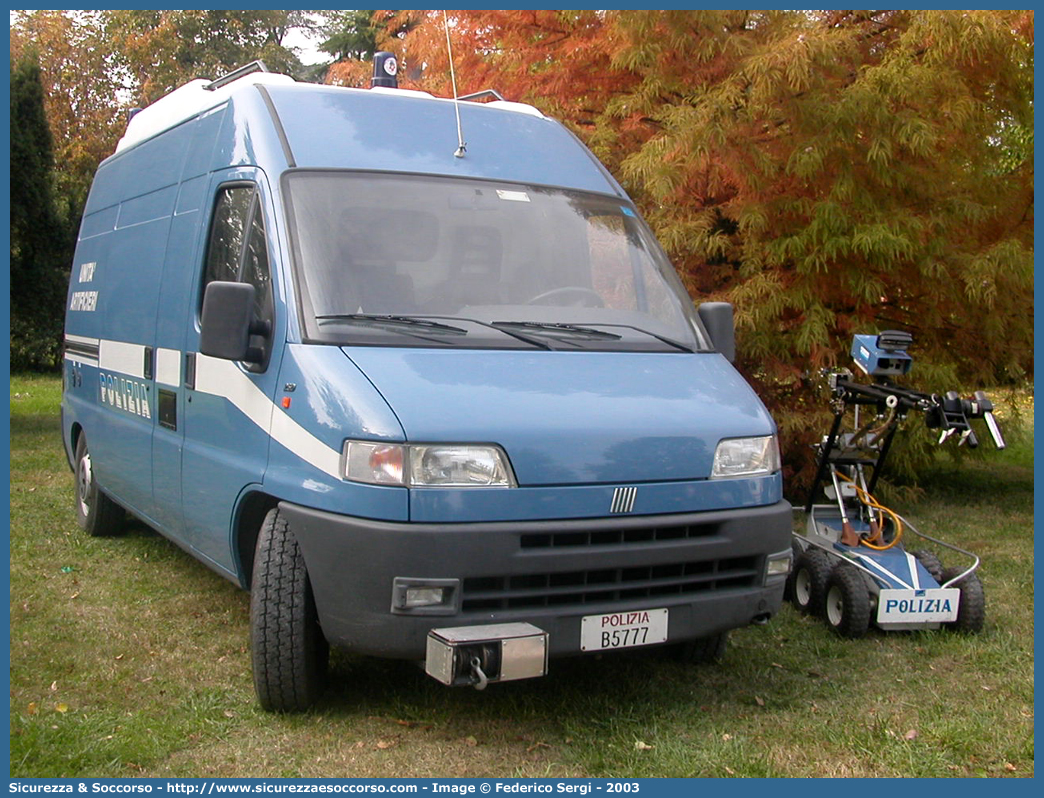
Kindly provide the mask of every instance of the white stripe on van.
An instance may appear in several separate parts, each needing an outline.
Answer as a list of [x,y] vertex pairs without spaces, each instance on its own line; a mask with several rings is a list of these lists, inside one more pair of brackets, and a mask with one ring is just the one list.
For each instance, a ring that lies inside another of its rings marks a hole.
[[98,366],[104,370],[117,372],[140,379],[144,379],[144,345],[113,341],[102,339],[99,342]]
[[156,383],[177,387],[181,385],[181,369],[182,353],[178,350],[174,350],[162,348],[156,348]]
[[[66,333],[64,337],[65,349],[63,356],[64,360],[83,365],[98,366],[97,350],[100,342],[98,338],[75,335]],[[94,350],[93,352],[75,351],[77,348],[82,349]],[[70,348],[69,344],[74,345]]]
[[66,333],[64,336],[65,340],[74,343],[82,344],[90,346],[99,346],[101,339],[70,334]]
[[227,399],[258,426],[267,431],[271,426],[271,418],[274,405],[257,386],[230,361],[204,355],[200,352],[196,357],[195,390]]
[[284,412],[275,412],[272,419],[271,437],[293,453],[315,467],[336,479],[341,479],[343,475],[341,469],[341,452],[334,450],[312,435]]
[[341,479],[340,462],[341,453],[331,448],[318,439],[283,412],[277,412],[274,404],[235,364],[229,361],[197,354],[195,390],[227,399],[254,423],[270,434],[271,438],[311,465],[337,479]]
[[[341,452],[328,446],[283,412],[231,361],[210,357],[200,353],[196,355],[195,390],[227,400],[274,440],[312,466],[337,479],[341,479]],[[97,360],[67,351],[65,359],[144,379],[144,345],[66,335],[67,340],[99,345],[100,353]],[[182,354],[179,350],[158,348],[156,359],[156,383],[175,387],[180,386]]]

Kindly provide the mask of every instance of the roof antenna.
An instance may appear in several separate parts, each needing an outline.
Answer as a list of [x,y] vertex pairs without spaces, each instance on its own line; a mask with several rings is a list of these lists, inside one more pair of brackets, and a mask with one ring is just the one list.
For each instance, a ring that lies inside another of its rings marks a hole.
[[443,10],[444,27],[446,32],[447,48],[450,69],[458,136],[458,148],[453,155],[458,158],[463,158],[466,152],[466,143],[463,137],[456,84],[447,15],[445,10]]

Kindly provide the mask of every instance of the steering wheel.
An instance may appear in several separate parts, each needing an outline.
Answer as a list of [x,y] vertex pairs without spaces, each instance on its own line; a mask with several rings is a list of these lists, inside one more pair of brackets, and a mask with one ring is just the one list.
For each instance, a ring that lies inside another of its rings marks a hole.
[[527,305],[541,304],[545,300],[557,297],[566,297],[571,296],[575,297],[575,301],[567,302],[553,302],[549,304],[564,306],[595,307],[605,307],[602,297],[595,291],[589,288],[580,286],[564,286],[541,293],[533,297],[526,302]]

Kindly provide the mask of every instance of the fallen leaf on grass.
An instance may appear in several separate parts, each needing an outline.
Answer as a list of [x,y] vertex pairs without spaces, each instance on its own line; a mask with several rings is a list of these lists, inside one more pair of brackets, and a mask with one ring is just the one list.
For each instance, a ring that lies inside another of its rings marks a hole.
[[59,702],[55,705],[54,710],[62,714],[67,713],[69,708],[67,704]]
[[728,766],[724,766],[725,771],[730,775],[735,775],[736,772],[730,767]]
[[1017,769],[1015,765],[1009,762],[1005,762],[1004,766],[1007,771],[1012,772],[1016,771]]
[[526,752],[530,753],[538,748],[552,748],[549,744],[539,741],[528,747]]
[[470,736],[465,739],[465,744],[469,747],[475,747],[479,744],[477,740],[474,736]]
[[917,729],[910,729],[903,735],[903,739],[909,741],[916,739],[919,735]]
[[727,742],[733,739],[732,735],[728,733],[723,733],[722,736],[722,740]]
[[759,707],[764,707],[765,705],[765,700],[758,696],[755,696],[754,699],[756,703]]
[[654,746],[648,744],[642,741],[636,741],[635,745],[635,749],[639,751],[644,751],[653,750]]
[[36,702],[29,702],[27,709],[27,714],[32,716],[38,714],[38,706]]
[[58,688],[57,683],[56,681],[53,681],[50,686],[50,691],[52,692],[56,692]]
[[385,750],[393,747],[397,744],[393,741],[379,740],[376,744],[376,748],[380,750]]
[[399,719],[394,719],[393,722],[398,725],[408,728],[420,728],[424,730],[429,730],[432,726],[431,722],[414,721]]

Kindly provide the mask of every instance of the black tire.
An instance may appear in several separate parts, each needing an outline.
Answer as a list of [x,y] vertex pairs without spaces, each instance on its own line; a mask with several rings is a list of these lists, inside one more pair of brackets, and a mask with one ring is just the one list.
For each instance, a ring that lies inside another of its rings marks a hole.
[[330,649],[319,625],[307,570],[299,545],[287,521],[275,507],[266,515],[257,542],[251,587],[250,618],[252,662],[255,690],[260,704],[265,710],[283,712],[305,710],[317,700],[324,690]]
[[723,658],[727,648],[729,632],[726,631],[682,643],[676,648],[678,660],[687,664],[706,664],[719,662]]
[[933,551],[921,549],[910,553],[919,561],[933,578],[941,585],[943,581],[943,575],[944,571],[942,563],[938,556]]
[[828,626],[841,636],[847,638],[860,638],[868,631],[871,611],[871,606],[868,588],[860,572],[851,566],[841,563],[831,570],[827,583],[823,614]]
[[794,603],[794,583],[795,569],[798,559],[801,555],[802,551],[797,542],[792,539],[792,554],[790,570],[785,581],[784,590],[784,601]]
[[790,577],[791,587],[791,600],[797,609],[806,614],[819,614],[825,598],[827,580],[831,571],[830,557],[818,549],[811,547],[796,556]]
[[88,449],[85,435],[81,433],[77,442],[74,459],[74,484],[77,519],[80,526],[91,536],[102,537],[118,535],[124,530],[125,511],[102,491],[94,477],[90,453]]
[[[978,633],[983,629],[985,618],[985,599],[983,587],[976,573],[973,572],[951,586],[960,589],[960,602],[956,621],[945,624],[948,628],[967,633]],[[945,583],[962,572],[964,568],[954,567],[943,571],[940,583]]]

